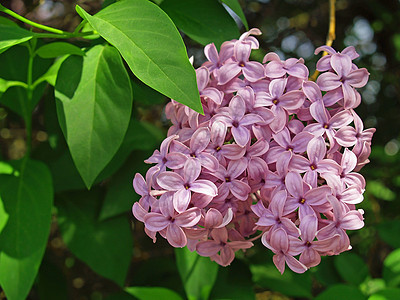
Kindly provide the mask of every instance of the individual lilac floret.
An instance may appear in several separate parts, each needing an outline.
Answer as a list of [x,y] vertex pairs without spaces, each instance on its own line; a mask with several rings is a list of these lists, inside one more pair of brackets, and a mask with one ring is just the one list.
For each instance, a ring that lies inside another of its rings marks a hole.
[[356,89],[365,85],[369,75],[367,69],[359,69],[352,61],[359,56],[353,46],[338,52],[327,46],[319,47],[316,52],[325,51],[329,53],[318,61],[317,68],[321,73],[315,82],[308,80],[309,72],[302,58],[289,58],[283,61],[273,51],[267,54],[262,63],[250,60],[251,51],[260,47],[255,36],[262,33],[254,27],[236,39],[224,42],[218,51],[214,44],[207,45],[204,50],[207,61],[196,70],[197,80],[204,116],[173,100],[166,106],[165,114],[172,124],[164,141],[146,162],[153,164],[144,177],[136,173],[133,182],[134,189],[142,197],[132,207],[133,216],[144,225],[146,234],[155,242],[158,236],[165,238],[174,247],[187,247],[223,266],[229,265],[234,259],[237,251],[249,249],[257,239],[274,253],[273,262],[282,274],[287,266],[294,272],[301,273],[319,264],[322,256],[339,254],[352,248],[346,231],[360,229],[364,226],[363,211],[355,207],[363,201],[367,182],[358,171],[368,162],[374,128],[365,129],[362,121],[354,110],[361,102],[361,95]]

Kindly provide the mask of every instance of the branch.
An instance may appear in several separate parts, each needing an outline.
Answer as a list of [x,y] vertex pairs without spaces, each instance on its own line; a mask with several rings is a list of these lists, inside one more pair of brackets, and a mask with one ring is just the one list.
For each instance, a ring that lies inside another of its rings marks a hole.
[[[335,6],[336,0],[329,0],[330,9],[329,25],[329,29],[326,41],[326,45],[328,46],[332,46],[333,42],[334,41],[336,37],[335,30],[336,23],[335,12]],[[309,78],[310,80],[315,81],[319,74],[319,70],[315,70],[314,74]],[[323,56],[327,55],[328,54],[325,50],[322,55]]]

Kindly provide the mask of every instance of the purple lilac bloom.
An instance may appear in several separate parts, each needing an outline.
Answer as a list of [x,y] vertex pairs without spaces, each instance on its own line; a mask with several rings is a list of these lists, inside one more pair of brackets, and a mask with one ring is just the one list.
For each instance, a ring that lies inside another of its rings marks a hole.
[[273,262],[282,274],[287,266],[294,272],[301,273],[319,264],[322,256],[335,255],[352,248],[347,231],[361,229],[364,224],[363,211],[355,207],[364,200],[363,194],[367,186],[364,178],[358,171],[368,162],[374,128],[366,129],[354,109],[361,103],[361,96],[357,89],[365,85],[369,75],[366,69],[359,69],[352,61],[359,56],[352,46],[339,52],[328,46],[317,47],[316,54],[325,50],[328,54],[319,60],[316,67],[321,73],[315,82],[308,80],[309,72],[302,58],[289,58],[283,61],[273,52],[267,53],[262,63],[250,60],[251,51],[260,47],[255,36],[261,34],[260,30],[253,28],[236,39],[224,42],[218,51],[214,44],[207,45],[204,50],[207,61],[195,71],[204,116],[173,100],[166,106],[165,113],[171,124],[167,138],[146,162],[153,164],[144,177],[138,173],[134,176],[133,187],[141,197],[132,207],[133,216],[145,225],[144,231],[155,243],[159,235],[175,247],[187,247],[223,266],[229,265],[235,259],[235,252],[248,249],[259,239],[263,245],[274,253]]

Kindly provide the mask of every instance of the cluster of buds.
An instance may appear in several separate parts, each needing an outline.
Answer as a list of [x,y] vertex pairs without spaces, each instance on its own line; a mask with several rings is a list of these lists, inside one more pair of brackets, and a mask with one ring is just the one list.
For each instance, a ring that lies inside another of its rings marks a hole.
[[144,177],[136,173],[133,183],[135,191],[143,197],[133,205],[133,215],[145,225],[145,233],[155,241],[157,232],[174,247],[185,247],[226,267],[233,261],[236,251],[251,248],[255,239],[261,238],[262,244],[274,252],[273,262],[282,274],[286,265],[299,274],[319,264],[322,255],[336,255],[351,248],[347,231],[363,228],[363,211],[354,207],[364,199],[365,179],[357,172],[368,162],[371,140],[375,129],[364,130],[362,121],[353,109],[360,104],[361,96],[355,89],[366,85],[370,73],[364,68],[359,68],[351,61],[359,56],[351,46],[339,53],[329,46],[318,47],[316,54],[324,50],[328,53],[317,62],[317,70],[321,72],[315,83],[308,80],[309,72],[302,59],[290,58],[283,62],[276,53],[268,53],[261,63],[249,60],[251,50],[260,47],[255,35],[262,34],[258,29],[252,29],[237,40],[225,41],[218,52],[214,44],[207,45],[204,50],[208,61],[196,70],[198,87],[204,111],[202,115],[173,100],[166,106],[166,114],[173,124],[161,146],[146,162],[154,164]]

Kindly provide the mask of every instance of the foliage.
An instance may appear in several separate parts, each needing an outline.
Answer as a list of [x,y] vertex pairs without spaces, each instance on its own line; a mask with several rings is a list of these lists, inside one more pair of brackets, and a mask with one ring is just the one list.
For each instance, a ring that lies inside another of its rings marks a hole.
[[[399,97],[398,79],[400,44],[397,30],[400,20],[398,1],[337,1],[337,49],[353,44],[362,55],[357,64],[369,68],[371,81],[362,91],[365,101],[357,111],[370,127],[378,127],[374,139],[370,165],[361,170],[367,181],[364,203],[366,227],[351,236],[353,251],[337,257],[326,257],[314,271],[301,275],[287,272],[281,277],[260,244],[240,255],[231,266],[223,268],[183,248],[173,253],[165,243],[154,245],[144,237],[139,222],[134,222],[130,212],[132,204],[138,200],[131,186],[134,173],[145,170],[143,162],[159,144],[165,133],[165,121],[162,116],[162,105],[168,97],[201,112],[201,106],[194,69],[189,62],[187,52],[194,55],[196,67],[203,59],[199,47],[213,41],[218,47],[222,41],[237,37],[245,28],[260,27],[264,34],[259,52],[252,59],[258,59],[271,50],[283,56],[303,56],[307,61],[312,55],[313,49],[323,44],[328,26],[328,1],[282,1],[274,3],[267,1],[175,1],[121,0],[104,2],[101,11],[99,2],[79,7],[70,15],[74,25],[66,24],[61,30],[30,21],[6,9],[12,1],[3,1],[0,9],[0,225],[0,298],[17,299],[77,299],[82,295],[94,299],[251,299],[271,291],[280,297],[330,299],[397,299],[400,291],[400,241],[396,228],[400,227],[398,196],[400,189]],[[32,10],[40,1],[26,1],[28,11]]]

